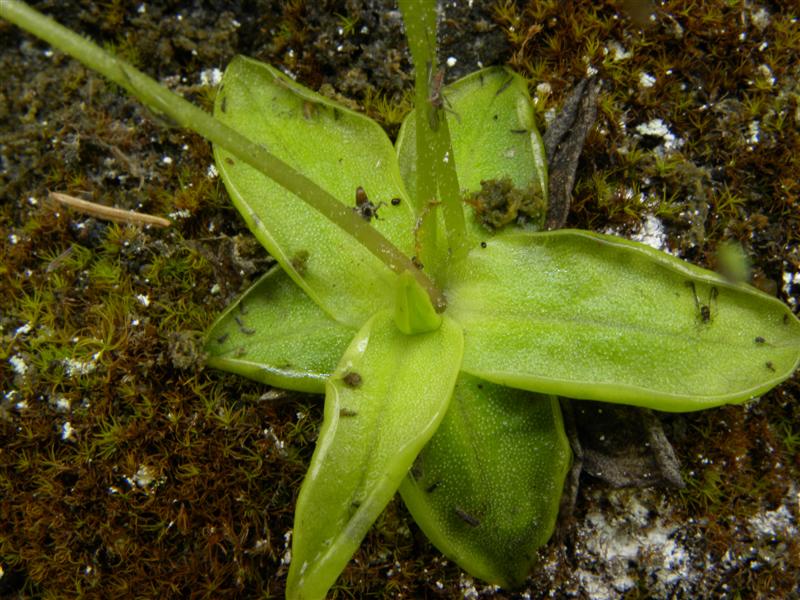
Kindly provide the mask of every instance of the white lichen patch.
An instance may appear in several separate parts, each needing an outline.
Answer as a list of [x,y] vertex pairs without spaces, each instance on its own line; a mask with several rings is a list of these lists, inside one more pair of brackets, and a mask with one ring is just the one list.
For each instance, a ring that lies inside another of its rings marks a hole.
[[758,79],[761,84],[771,87],[775,84],[776,80],[773,74],[772,70],[769,65],[765,64],[761,64],[758,68]]
[[672,509],[659,491],[627,489],[593,493],[596,506],[604,504],[610,508],[589,510],[578,529],[579,536],[576,548],[577,569],[573,576],[571,592],[594,600],[615,599],[641,585],[643,573],[649,594],[653,597],[674,597],[686,594],[700,575],[693,567],[693,559],[688,548],[682,544],[680,527],[672,518]]
[[168,215],[169,218],[174,220],[179,219],[186,219],[191,218],[192,214],[189,210],[185,209],[181,209],[179,210],[170,212]]
[[[667,244],[668,239],[662,221],[652,214],[646,214],[645,219],[639,226],[639,228],[627,236],[629,239],[640,242],[662,251],[669,253],[671,252]],[[657,206],[657,201],[639,193],[639,201],[643,206],[653,209]],[[621,228],[609,227],[602,232],[609,235],[625,236]],[[635,192],[632,190],[625,190],[626,197],[632,199]]]
[[782,291],[787,295],[790,306],[794,307],[798,301],[792,294],[792,288],[796,286],[800,286],[800,273],[796,273],[785,271],[782,276],[783,284]]
[[778,509],[761,512],[749,518],[748,521],[751,530],[755,537],[761,540],[773,542],[783,539],[787,540],[795,537],[798,533],[795,518],[786,505],[781,505]]
[[274,428],[271,426],[264,429],[263,432],[264,437],[271,441],[279,456],[285,457],[286,455],[285,442],[279,438],[275,432]]
[[748,136],[747,140],[749,145],[753,146],[759,143],[760,139],[760,122],[757,120],[753,120],[748,126]]
[[155,481],[156,475],[152,468],[145,465],[141,465],[133,477],[135,484],[142,488],[150,486]]
[[[730,548],[720,558],[716,564],[707,565],[706,570],[711,573],[723,573],[746,568],[756,572],[769,565],[782,565],[791,549],[790,543],[798,537],[798,512],[800,512],[800,498],[797,486],[792,484],[778,509],[764,509],[746,519],[745,542]],[[727,591],[727,584],[722,583],[720,589]]]
[[131,487],[135,486],[148,492],[152,491],[166,481],[166,477],[163,476],[159,477],[156,469],[148,465],[140,464],[136,472],[132,477],[125,476],[124,478]]
[[759,31],[763,31],[770,23],[770,15],[768,11],[763,7],[759,7],[757,8],[752,8],[751,11],[750,17],[753,24]]
[[613,61],[619,61],[626,60],[632,57],[632,53],[624,48],[618,41],[612,41],[608,43],[607,52],[610,54]]
[[556,117],[556,113],[555,109],[551,108],[545,111],[544,116],[544,120],[547,128],[555,121]]
[[641,225],[639,231],[632,235],[630,239],[643,243],[659,250],[665,250],[667,238],[663,224],[658,218],[653,215],[646,215],[645,221]]
[[15,337],[29,333],[32,329],[32,324],[28,322],[17,328],[14,333],[14,337]]
[[96,353],[91,358],[91,360],[86,361],[70,358],[64,359],[62,363],[64,367],[65,373],[68,377],[73,377],[85,375],[92,373],[96,368],[96,361],[99,355]]
[[474,584],[474,582],[471,578],[467,576],[462,573],[460,579],[459,584],[459,588],[461,589],[464,600],[476,600],[479,596],[478,591]]
[[648,73],[642,71],[639,76],[639,86],[645,89],[653,87],[656,82],[656,78]]
[[53,399],[52,397],[50,401],[57,411],[63,413],[68,412],[71,408],[71,402],[67,397],[60,396]]
[[206,69],[200,72],[200,84],[204,86],[216,86],[220,84],[223,75],[222,71],[218,68],[214,67],[215,68]]
[[680,148],[683,144],[683,140],[675,136],[670,130],[667,124],[661,118],[655,118],[646,123],[642,123],[636,126],[635,130],[641,136],[647,136],[661,139],[661,144],[655,149],[656,153],[661,154],[667,153]]
[[27,372],[29,368],[28,364],[25,361],[20,355],[16,354],[10,357],[8,361],[11,365],[14,372],[20,376],[24,376]]
[[386,576],[389,577],[393,577],[394,575],[402,572],[402,566],[400,562],[399,561],[395,561],[390,569],[386,572]]
[[62,441],[69,441],[74,439],[74,429],[69,421],[65,421],[62,425],[61,430],[61,437]]
[[[476,600],[479,598],[492,598],[496,597],[501,588],[496,585],[485,585],[478,587],[473,579],[469,576],[463,573],[462,572],[459,582],[459,587],[462,593],[462,597],[466,600]],[[443,560],[443,564],[447,564]]]
[[281,566],[288,566],[291,562],[292,558],[291,543],[292,534],[292,530],[288,530],[284,535],[284,552],[280,560]]
[[534,104],[543,106],[552,93],[552,86],[547,82],[542,82],[537,85],[535,90]]

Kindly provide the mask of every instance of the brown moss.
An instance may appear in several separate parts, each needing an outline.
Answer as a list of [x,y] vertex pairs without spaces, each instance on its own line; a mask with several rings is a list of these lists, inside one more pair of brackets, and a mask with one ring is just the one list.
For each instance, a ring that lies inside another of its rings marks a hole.
[[[0,594],[13,596],[274,597],[282,595],[286,569],[282,563],[298,488],[311,454],[321,414],[319,399],[291,394],[260,402],[263,387],[220,373],[176,367],[170,353],[171,334],[199,331],[269,263],[216,182],[206,178],[211,155],[204,141],[155,122],[137,104],[86,70],[0,22],[0,137],[1,306],[0,491]],[[720,241],[734,238],[745,248],[761,286],[786,300],[800,296],[797,287],[783,292],[782,273],[800,271],[798,189],[798,27],[774,5],[766,27],[754,25],[752,9],[717,0],[697,6],[675,1],[656,4],[654,21],[636,19],[624,11],[624,2],[498,3],[445,16],[443,55],[458,57],[457,69],[508,61],[536,86],[547,81],[552,93],[538,93],[537,116],[557,107],[590,62],[604,81],[598,126],[586,142],[569,226],[631,231],[651,212],[666,223],[670,246],[695,263],[709,264]],[[314,88],[326,83],[356,99],[403,98],[411,80],[398,22],[382,8],[334,2],[329,13],[307,4],[214,2],[190,10],[185,3],[132,3],[38,2],[44,11],[101,42],[136,51],[144,69],[178,87],[197,101],[210,99],[198,85],[200,68],[223,67],[237,51],[290,68]],[[800,387],[796,376],[752,408],[733,407],[705,413],[670,416],[666,423],[690,485],[686,493],[669,492],[686,547],[697,557],[711,556],[691,596],[787,597],[794,589],[800,551],[795,538],[753,538],[748,519],[779,509],[800,473]],[[421,535],[400,503],[392,503],[333,590],[334,597],[372,596],[462,597],[462,573]],[[186,209],[168,230],[141,230],[102,223],[50,206],[44,199],[48,188],[162,215]],[[532,594],[572,593],[576,558],[569,548],[552,544],[542,558],[561,557],[554,570],[533,573]],[[636,134],[636,126],[659,117],[685,144],[659,158],[657,137]],[[590,510],[607,510],[586,494],[578,496],[577,522]],[[634,568],[638,597],[648,596],[648,572]],[[343,15],[357,23],[345,39],[337,33]],[[642,72],[655,77],[653,88],[639,86]],[[9,358],[18,357],[28,368],[23,376]],[[631,57],[614,60],[618,47]],[[759,142],[750,141],[757,120]]]

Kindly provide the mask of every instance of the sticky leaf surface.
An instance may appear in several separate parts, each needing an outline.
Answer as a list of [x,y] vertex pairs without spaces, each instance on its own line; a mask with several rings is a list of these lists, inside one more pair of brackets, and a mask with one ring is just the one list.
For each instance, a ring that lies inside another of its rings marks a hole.
[[305,392],[323,393],[327,376],[333,371],[345,349],[355,333],[354,329],[336,322],[312,301],[279,267],[275,267],[258,281],[220,316],[209,331],[204,350],[208,354],[207,365],[229,371],[273,386]]
[[502,233],[489,241],[486,248],[474,249],[464,263],[455,266],[447,286],[451,315],[464,327],[465,347],[462,370],[503,385],[572,397],[638,405],[665,411],[693,411],[748,399],[776,385],[796,370],[800,356],[800,323],[780,301],[743,284],[732,284],[715,274],[633,241],[585,232],[564,230],[546,233]]
[[327,384],[324,420],[312,461],[297,502],[291,565],[287,587],[287,598],[323,598],[356,549],[369,528],[391,498],[419,452],[436,430],[448,406],[462,356],[462,335],[458,326],[445,315],[439,329],[429,333],[405,336],[396,329],[392,311],[377,313],[356,335]]
[[457,381],[450,407],[435,435],[422,451],[400,489],[403,499],[417,522],[431,541],[445,554],[475,577],[512,589],[523,582],[536,558],[536,550],[548,540],[554,528],[564,481],[570,462],[570,451],[556,398],[506,388],[462,374]]
[[[386,135],[376,123],[301,86],[270,66],[238,56],[227,67],[215,105],[215,117],[259,143],[332,194],[348,207],[355,208],[357,187],[362,187],[368,200],[380,208],[371,223],[408,255],[412,255],[414,219],[399,172],[394,150]],[[279,185],[249,166],[241,163],[222,149],[214,148],[216,164],[232,200],[257,238],[316,303],[339,321],[358,327],[379,308],[392,305],[392,275],[388,268],[344,232]],[[401,198],[400,204],[391,204],[391,198]]]

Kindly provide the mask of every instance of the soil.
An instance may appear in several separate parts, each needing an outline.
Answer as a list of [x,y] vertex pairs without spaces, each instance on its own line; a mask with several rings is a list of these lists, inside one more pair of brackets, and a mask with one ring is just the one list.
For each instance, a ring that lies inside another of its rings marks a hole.
[[[232,207],[213,169],[209,144],[191,133],[171,128],[117,88],[9,24],[0,21],[0,253],[0,339],[0,597],[278,597],[283,595],[295,497],[310,458],[322,414],[320,398],[269,389],[204,367],[198,340],[217,314],[273,263]],[[583,150],[567,225],[637,238],[707,268],[723,267],[723,242],[734,242],[744,251],[750,282],[800,311],[800,38],[797,17],[783,3],[677,2],[483,2],[443,3],[440,54],[449,82],[481,66],[507,64],[528,78],[539,122],[545,127],[576,82],[595,72],[601,83],[597,122]],[[779,598],[800,594],[800,379],[797,374],[755,402],[698,413],[659,416],[679,462],[686,489],[615,486],[584,472],[571,518],[564,518],[523,591],[508,592],[475,581],[438,553],[417,528],[400,501],[391,502],[330,594],[335,597]],[[32,5],[116,52],[172,89],[208,108],[212,103],[214,74],[239,53],[279,66],[302,83],[364,110],[395,135],[399,119],[389,108],[405,105],[412,87],[412,70],[397,9],[392,2],[217,1],[109,2],[43,0]],[[48,191],[60,191],[104,204],[169,217],[174,225],[163,229],[120,226],[82,215],[48,201]],[[575,407],[577,427],[597,443],[605,437],[594,405]],[[607,432],[642,420],[616,412]]]

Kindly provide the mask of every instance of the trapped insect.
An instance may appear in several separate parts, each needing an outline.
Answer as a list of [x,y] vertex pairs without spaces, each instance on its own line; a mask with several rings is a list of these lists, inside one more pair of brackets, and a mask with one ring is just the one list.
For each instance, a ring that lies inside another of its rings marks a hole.
[[370,222],[373,218],[378,219],[378,209],[386,203],[381,201],[377,205],[370,201],[363,187],[359,186],[356,190],[355,197],[355,201],[356,205],[354,211],[366,221]]

